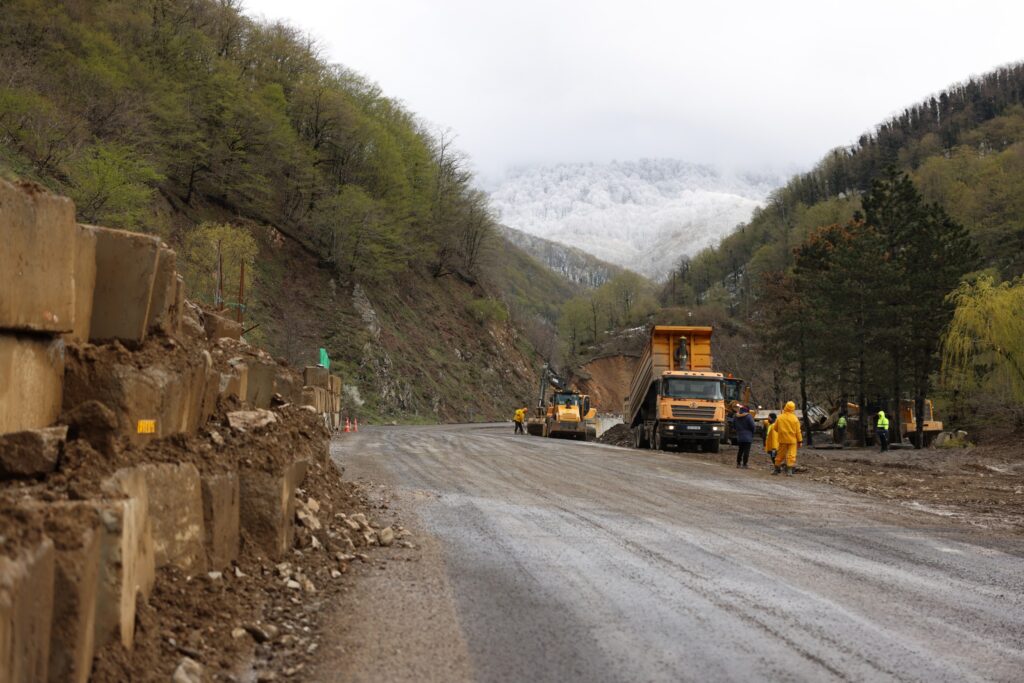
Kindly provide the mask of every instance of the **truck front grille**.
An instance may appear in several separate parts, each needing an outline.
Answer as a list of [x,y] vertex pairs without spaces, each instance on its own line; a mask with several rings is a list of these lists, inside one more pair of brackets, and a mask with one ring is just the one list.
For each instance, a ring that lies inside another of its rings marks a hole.
[[712,406],[706,407],[699,407],[693,408],[677,405],[672,405],[672,417],[678,419],[689,419],[714,420],[716,408]]

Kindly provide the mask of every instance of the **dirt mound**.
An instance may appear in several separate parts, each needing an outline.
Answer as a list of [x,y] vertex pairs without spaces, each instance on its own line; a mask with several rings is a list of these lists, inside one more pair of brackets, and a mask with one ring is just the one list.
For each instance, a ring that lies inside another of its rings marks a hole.
[[633,443],[633,436],[629,427],[624,424],[617,424],[606,431],[596,440],[600,443],[624,447],[632,447]]
[[621,413],[624,398],[628,390],[631,379],[638,361],[637,357],[625,355],[609,355],[594,359],[582,365],[572,379],[580,391],[591,396],[592,404],[600,413]]

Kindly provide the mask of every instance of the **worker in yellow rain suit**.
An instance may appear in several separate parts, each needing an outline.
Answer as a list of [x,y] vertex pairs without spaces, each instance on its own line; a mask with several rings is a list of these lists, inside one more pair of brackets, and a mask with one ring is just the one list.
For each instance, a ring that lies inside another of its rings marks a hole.
[[773,474],[781,474],[782,463],[786,462],[786,476],[792,476],[794,472],[798,448],[802,443],[802,434],[799,420],[795,414],[795,403],[791,401],[785,405],[783,414],[776,421],[772,430],[778,437],[778,447]]
[[768,419],[764,420],[765,439],[764,448],[773,467],[779,446],[778,434],[775,429],[777,417],[774,412],[770,414]]
[[523,425],[527,409],[524,407],[515,410],[514,417],[514,434],[525,434]]

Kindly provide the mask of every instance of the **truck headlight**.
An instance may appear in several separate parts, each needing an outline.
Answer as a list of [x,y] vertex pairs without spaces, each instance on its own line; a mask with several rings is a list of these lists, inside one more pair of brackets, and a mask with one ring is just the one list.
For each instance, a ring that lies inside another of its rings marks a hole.
[[714,432],[718,432],[722,430],[722,427],[718,425],[716,425],[712,427],[712,429]]
[[675,426],[673,425],[667,425],[666,428],[668,430],[674,430]]

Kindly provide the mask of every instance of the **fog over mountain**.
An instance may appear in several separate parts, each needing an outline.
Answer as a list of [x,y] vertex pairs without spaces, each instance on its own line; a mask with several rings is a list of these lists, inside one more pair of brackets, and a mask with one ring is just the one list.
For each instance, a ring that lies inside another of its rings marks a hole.
[[772,190],[784,183],[789,173],[728,171],[672,159],[646,159],[628,162],[559,164],[518,169],[511,172],[489,193],[500,222],[518,230],[581,249],[603,259],[658,279],[662,279],[681,256],[693,254],[716,242],[740,223],[746,221]]

